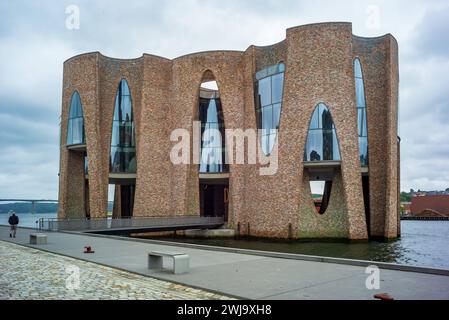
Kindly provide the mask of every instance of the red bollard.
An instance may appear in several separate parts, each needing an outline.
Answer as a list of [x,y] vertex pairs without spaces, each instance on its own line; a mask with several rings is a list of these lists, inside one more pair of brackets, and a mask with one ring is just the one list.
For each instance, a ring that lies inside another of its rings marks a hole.
[[91,246],[85,246],[84,249],[84,253],[93,253],[96,252],[92,250]]
[[395,299],[386,293],[382,293],[384,294],[378,294],[374,295],[374,298],[377,299],[385,301],[392,301]]

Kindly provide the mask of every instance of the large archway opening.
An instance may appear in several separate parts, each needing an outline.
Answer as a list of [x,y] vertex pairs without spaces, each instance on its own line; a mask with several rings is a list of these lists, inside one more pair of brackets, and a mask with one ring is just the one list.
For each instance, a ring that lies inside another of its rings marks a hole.
[[68,151],[67,157],[68,167],[70,171],[68,175],[69,193],[66,217],[73,218],[90,218],[89,193],[88,161],[87,158],[87,149],[84,124],[84,112],[80,94],[75,90],[71,97],[68,115],[67,124],[66,146]]
[[199,191],[200,215],[207,217],[223,217],[226,222],[228,220],[229,198],[229,166],[226,161],[225,126],[224,118],[219,89],[212,72],[207,71],[204,75],[199,91],[198,118],[201,123],[201,134],[199,174]]
[[370,204],[369,171],[369,148],[368,141],[367,110],[365,92],[363,74],[361,62],[359,58],[354,58],[354,65],[355,89],[357,114],[359,144],[359,150],[361,170],[363,197],[365,212],[365,217],[367,226],[367,230],[369,237],[371,232]]
[[309,180],[312,196],[317,213],[321,214],[325,213],[329,204],[332,188],[332,184],[333,182],[331,177],[327,180]]
[[311,117],[304,154],[304,164],[305,172],[308,176],[310,185],[311,195],[316,210],[318,214],[325,214],[329,204],[332,192],[333,182],[340,166],[340,151],[335,126],[333,122],[332,116],[330,111],[324,103],[319,103],[315,108]]
[[123,78],[119,84],[116,95],[112,127],[110,159],[110,165],[109,184],[113,186],[114,191],[113,218],[129,218],[133,216],[137,164],[136,157],[135,120],[134,122],[133,108],[130,89],[127,81]]
[[111,194],[108,199],[113,202],[112,211],[112,218],[129,218],[133,217],[133,213],[135,193],[135,182],[131,179],[124,179],[120,181],[115,180],[109,181],[113,183],[109,185],[112,190]]

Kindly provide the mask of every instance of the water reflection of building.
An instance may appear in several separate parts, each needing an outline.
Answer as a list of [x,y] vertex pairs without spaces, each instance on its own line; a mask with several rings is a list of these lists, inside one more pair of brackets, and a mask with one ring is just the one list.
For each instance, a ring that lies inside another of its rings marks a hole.
[[[229,227],[244,235],[286,238],[318,238],[322,237],[364,239],[368,236],[394,238],[398,236],[399,146],[397,135],[398,67],[397,43],[391,35],[374,38],[362,38],[353,35],[351,23],[321,23],[287,29],[285,40],[268,47],[251,46],[245,51],[218,51],[190,54],[172,60],[145,54],[141,58],[126,60],[106,57],[97,52],[76,56],[65,62],[61,130],[60,217],[105,217],[108,198],[108,185],[114,185],[114,217],[192,215],[223,216]],[[275,176],[259,176],[259,165],[226,165],[226,141],[213,138],[213,130],[223,132],[225,128],[245,129],[260,129],[259,146],[264,154],[270,155],[277,144],[279,167]],[[201,164],[172,165],[169,154],[173,145],[169,140],[172,130],[183,128],[193,134],[192,123],[201,120]],[[323,186],[321,202],[315,207],[310,186],[312,181],[319,181]],[[215,81],[217,88],[205,88],[201,84]]]

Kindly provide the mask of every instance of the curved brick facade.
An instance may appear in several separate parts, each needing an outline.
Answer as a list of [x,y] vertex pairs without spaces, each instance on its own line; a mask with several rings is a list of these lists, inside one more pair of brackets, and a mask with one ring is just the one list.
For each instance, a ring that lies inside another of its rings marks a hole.
[[[226,128],[257,129],[254,96],[254,76],[257,71],[280,62],[286,65],[280,127],[278,138],[279,170],[274,176],[260,176],[259,165],[230,165],[228,225],[243,234],[266,237],[316,238],[327,237],[364,239],[368,237],[367,220],[371,236],[393,238],[399,236],[398,215],[399,159],[397,138],[398,82],[398,50],[396,40],[390,35],[374,38],[353,37],[351,23],[325,23],[289,28],[284,41],[268,47],[251,46],[245,51],[214,51],[191,54],[171,60],[146,54],[137,59],[125,60],[108,58],[97,52],[76,56],[65,62],[64,69],[60,161],[60,217],[83,217],[87,206],[91,217],[104,217],[106,213],[109,175],[109,158],[114,101],[118,84],[123,77],[129,82],[136,124],[137,154],[137,170],[133,216],[199,215],[198,165],[173,165],[170,160],[170,133],[176,128],[185,128],[192,131],[192,121],[197,120],[199,84],[213,75],[218,84]],[[338,136],[342,163],[335,172],[334,184],[328,208],[324,216],[317,213],[310,195],[309,177],[302,161],[310,119],[316,104],[324,102],[331,112]],[[358,140],[353,59],[360,58],[363,70],[367,110],[369,151],[369,218],[365,216]],[[70,98],[75,89],[80,93],[84,114],[89,183],[85,185],[84,172],[84,157],[65,146]]]

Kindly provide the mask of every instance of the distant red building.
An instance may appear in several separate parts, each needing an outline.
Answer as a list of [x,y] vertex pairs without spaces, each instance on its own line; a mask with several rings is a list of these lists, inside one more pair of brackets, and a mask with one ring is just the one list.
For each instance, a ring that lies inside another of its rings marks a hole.
[[429,196],[417,196],[412,198],[411,205],[411,215],[417,217],[449,217],[449,195],[433,195]]

